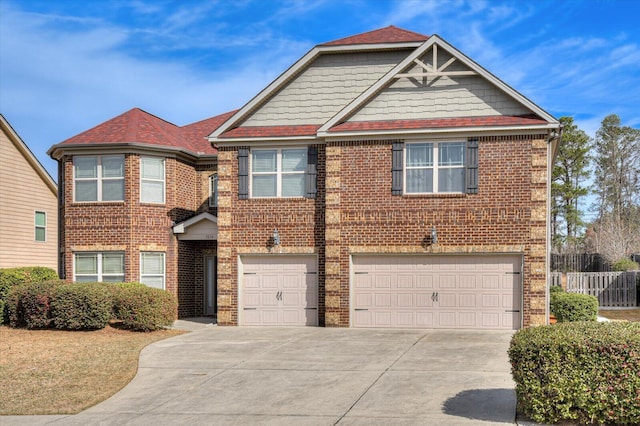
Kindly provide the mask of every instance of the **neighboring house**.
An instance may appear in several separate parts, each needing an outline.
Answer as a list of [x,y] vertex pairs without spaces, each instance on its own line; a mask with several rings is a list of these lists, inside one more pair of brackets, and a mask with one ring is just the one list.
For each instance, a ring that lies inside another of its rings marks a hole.
[[180,128],[136,109],[51,148],[50,153],[64,165],[64,255],[68,279],[137,280],[166,288],[178,295],[181,316],[215,314],[220,325],[303,325],[372,327],[480,328],[513,329],[547,322],[548,214],[550,169],[560,128],[558,121],[438,36],[425,36],[393,26],[316,46],[238,111]]
[[58,234],[57,185],[42,165],[11,126],[4,116],[0,114],[0,268],[7,268],[25,266],[43,266],[57,270],[58,254],[57,248]]

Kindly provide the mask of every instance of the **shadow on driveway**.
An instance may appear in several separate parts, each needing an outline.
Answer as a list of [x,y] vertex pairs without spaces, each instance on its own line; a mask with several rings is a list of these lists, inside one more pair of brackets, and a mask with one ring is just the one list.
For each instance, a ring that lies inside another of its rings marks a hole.
[[510,411],[505,408],[515,406],[516,402],[515,389],[472,389],[462,391],[445,401],[443,406],[443,410],[445,414],[476,420],[495,422],[513,421],[516,419],[505,419],[504,414]]

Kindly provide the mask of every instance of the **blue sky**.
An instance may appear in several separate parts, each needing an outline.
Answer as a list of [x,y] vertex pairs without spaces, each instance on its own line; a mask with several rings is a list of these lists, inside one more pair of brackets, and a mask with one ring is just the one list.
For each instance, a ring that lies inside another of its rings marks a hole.
[[391,25],[429,35],[436,33],[556,117],[570,115],[591,136],[607,114],[618,113],[624,124],[640,128],[640,0],[497,1],[481,0],[280,0],[214,0],[204,1],[118,0],[103,1],[79,0],[0,0],[0,111],[55,178],[57,164],[46,155],[47,148],[137,106],[180,126],[238,108],[316,44]]

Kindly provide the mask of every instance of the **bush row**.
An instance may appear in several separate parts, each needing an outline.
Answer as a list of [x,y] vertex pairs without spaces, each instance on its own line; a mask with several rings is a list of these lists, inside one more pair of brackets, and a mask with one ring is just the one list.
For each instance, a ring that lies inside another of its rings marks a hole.
[[6,304],[5,300],[10,289],[15,286],[25,283],[29,283],[50,280],[54,280],[58,278],[56,271],[52,269],[44,267],[19,267],[15,268],[8,268],[0,269],[0,325],[4,323],[6,318],[6,312],[5,308]]
[[558,322],[593,321],[597,320],[598,307],[599,305],[598,300],[595,296],[573,293],[566,293],[560,286],[552,286],[550,289],[550,311],[556,318]]
[[169,292],[155,288],[151,288],[139,283],[70,283],[58,280],[25,284],[13,287],[8,292],[6,303],[10,325],[16,327],[26,327],[30,329],[55,327],[59,329],[76,330],[92,330],[104,328],[111,319],[119,321],[124,328],[139,331],[153,331],[171,325],[177,317],[177,301]]
[[574,322],[547,326],[534,327],[520,330],[512,337],[509,352],[513,377],[515,382],[519,413],[538,423],[554,423],[564,421],[583,424],[640,424],[640,323],[622,323]]

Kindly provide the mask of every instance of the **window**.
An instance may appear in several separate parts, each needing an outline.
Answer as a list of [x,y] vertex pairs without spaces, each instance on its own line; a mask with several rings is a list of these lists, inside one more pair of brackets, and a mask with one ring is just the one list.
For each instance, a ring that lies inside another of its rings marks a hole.
[[141,202],[154,203],[165,203],[165,161],[163,158],[147,157],[141,157]]
[[217,207],[218,205],[218,178],[217,174],[216,174],[209,176],[209,207]]
[[305,173],[307,169],[307,148],[293,148],[291,149],[255,149],[251,151],[251,197],[305,197]]
[[42,242],[46,241],[46,212],[35,211],[35,241]]
[[165,289],[165,254],[158,252],[141,252],[141,265],[140,282],[150,287]]
[[406,145],[405,154],[405,193],[465,193],[465,173],[466,169],[465,158],[466,142],[434,142],[432,143],[411,143]]
[[74,281],[79,282],[123,282],[125,277],[124,266],[124,253],[120,252],[84,252],[80,253],[75,253],[74,260]]
[[113,156],[74,156],[74,200],[80,202],[103,201],[124,201],[124,156],[120,155]]

